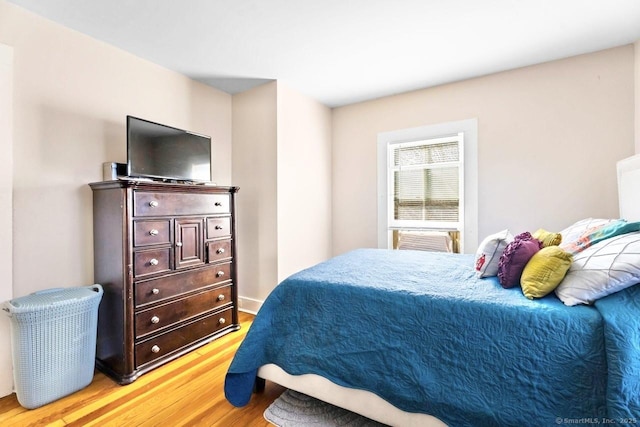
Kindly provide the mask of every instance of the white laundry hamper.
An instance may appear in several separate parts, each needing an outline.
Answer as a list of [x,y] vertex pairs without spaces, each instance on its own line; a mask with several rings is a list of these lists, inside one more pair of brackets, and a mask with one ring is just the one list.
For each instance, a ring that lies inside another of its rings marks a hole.
[[24,407],[30,409],[37,408],[88,386],[93,378],[95,361],[98,307],[103,294],[103,289],[101,285],[96,284],[91,286],[49,289],[11,300],[5,303],[3,309],[10,314],[11,324],[13,371],[16,392],[19,403]]

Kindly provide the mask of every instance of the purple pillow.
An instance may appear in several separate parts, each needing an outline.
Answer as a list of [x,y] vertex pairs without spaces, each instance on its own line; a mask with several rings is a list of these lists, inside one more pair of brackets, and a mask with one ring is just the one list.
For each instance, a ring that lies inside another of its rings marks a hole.
[[523,271],[526,265],[533,255],[541,249],[541,242],[533,238],[529,232],[525,232],[515,236],[514,240],[505,248],[500,258],[498,266],[498,278],[501,285],[505,288],[511,288],[520,284],[520,279]]

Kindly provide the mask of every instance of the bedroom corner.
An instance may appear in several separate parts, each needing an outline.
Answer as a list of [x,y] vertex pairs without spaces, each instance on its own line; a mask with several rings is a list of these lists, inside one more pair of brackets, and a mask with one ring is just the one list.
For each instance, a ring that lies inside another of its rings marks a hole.
[[232,181],[242,189],[238,201],[238,217],[239,284],[239,309],[253,314],[258,311],[266,297],[280,281],[292,273],[329,258],[331,254],[331,154],[331,109],[278,81],[273,81],[233,96],[233,126]]
[[[12,140],[13,104],[12,89],[13,59],[13,48],[0,43],[0,152],[4,153],[3,166],[0,170],[0,241],[4,243],[0,248],[0,301],[5,301],[13,298],[12,261],[13,246],[12,231],[12,205],[13,159]],[[0,315],[0,348],[4,349],[0,353],[0,397],[8,395],[12,392],[13,386],[11,351],[10,322],[8,316]]]

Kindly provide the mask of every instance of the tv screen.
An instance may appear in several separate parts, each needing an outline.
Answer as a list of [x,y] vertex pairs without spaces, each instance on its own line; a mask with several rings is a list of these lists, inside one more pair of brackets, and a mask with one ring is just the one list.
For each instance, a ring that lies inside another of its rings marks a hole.
[[130,177],[143,177],[182,181],[203,181],[207,182],[211,180],[211,138],[206,136],[160,124],[131,116],[127,116],[127,172]]

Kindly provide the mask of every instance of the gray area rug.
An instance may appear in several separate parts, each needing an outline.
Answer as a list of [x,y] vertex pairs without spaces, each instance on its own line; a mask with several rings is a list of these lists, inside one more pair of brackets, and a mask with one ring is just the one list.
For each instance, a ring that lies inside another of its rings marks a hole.
[[339,426],[358,427],[383,427],[385,425],[362,416],[324,402],[314,398],[292,390],[286,390],[283,394],[274,401],[264,412],[264,418],[273,425],[280,427],[302,427],[306,426],[323,427],[335,427]]

